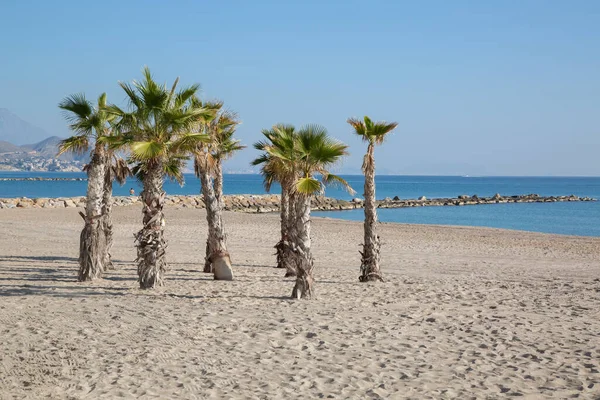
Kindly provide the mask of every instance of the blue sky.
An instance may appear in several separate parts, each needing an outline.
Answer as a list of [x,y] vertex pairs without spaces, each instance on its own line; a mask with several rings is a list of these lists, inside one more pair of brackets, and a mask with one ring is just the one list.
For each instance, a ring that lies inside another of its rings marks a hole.
[[[243,122],[239,129],[239,137],[249,146],[260,137],[260,130],[280,121],[293,124],[318,123],[326,126],[331,134],[351,146],[351,154],[339,168],[344,172],[358,172],[365,146],[352,136],[347,117],[368,115],[373,119],[399,122],[399,128],[376,153],[379,173],[463,175],[600,175],[600,1],[368,1],[110,1],[3,1],[0,7],[0,107],[8,108],[24,119],[62,137],[69,133],[56,105],[65,95],[83,91],[91,98],[106,90],[112,102],[122,103],[125,97],[115,83],[139,78],[142,66],[148,65],[158,79],[171,82],[178,75],[184,83],[200,82],[204,98],[219,98],[239,114]],[[248,149],[228,163],[230,169],[245,169],[255,153]]]

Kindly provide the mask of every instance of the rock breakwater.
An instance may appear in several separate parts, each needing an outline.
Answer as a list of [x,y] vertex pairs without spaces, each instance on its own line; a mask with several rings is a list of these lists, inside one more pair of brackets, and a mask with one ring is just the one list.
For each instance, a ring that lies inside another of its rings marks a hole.
[[[456,198],[440,198],[430,199],[424,198],[403,200],[397,197],[377,201],[377,208],[392,208],[438,206],[461,206],[491,204],[518,203],[535,203],[595,201],[597,200],[589,197],[567,196],[540,196],[536,194],[507,196],[497,195],[490,197],[485,197],[461,195]],[[225,211],[231,211],[257,213],[277,212],[279,208],[280,195],[226,195],[224,197]],[[23,208],[85,208],[85,197],[59,198],[41,198],[31,199],[25,197],[21,198],[0,198],[0,209]],[[358,209],[363,207],[363,199],[356,199],[349,201],[320,196],[313,198],[313,210],[330,211]],[[170,207],[197,208],[205,208],[205,204],[202,196],[168,195],[165,200],[165,204]],[[113,200],[113,206],[123,206],[140,205],[142,200],[137,196],[115,196]]]

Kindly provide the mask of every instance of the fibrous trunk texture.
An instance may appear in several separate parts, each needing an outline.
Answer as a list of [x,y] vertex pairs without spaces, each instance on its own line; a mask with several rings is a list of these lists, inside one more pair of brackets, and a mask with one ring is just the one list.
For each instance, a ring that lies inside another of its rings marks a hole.
[[313,295],[313,287],[314,281],[313,274],[314,262],[311,251],[310,226],[311,196],[300,194],[295,194],[291,197],[294,199],[296,218],[295,223],[292,228],[292,239],[291,258],[296,274],[296,280],[292,294],[292,298],[301,299],[310,299]]
[[154,162],[149,165],[143,180],[143,192],[140,194],[143,207],[143,227],[136,235],[138,271],[140,288],[144,289],[151,288],[162,285],[166,268],[166,250],[167,244],[164,238],[164,227],[165,223],[163,211],[164,201],[166,193],[163,190],[163,165],[159,162]]
[[[206,215],[208,227],[207,250],[207,254],[205,261],[204,272],[213,272],[215,280],[233,280],[233,271],[232,271],[226,244],[226,236],[222,219],[222,213],[220,204],[216,196],[212,178],[203,161],[198,162],[203,196],[206,208]],[[225,257],[228,263],[221,262]],[[215,267],[218,265],[220,269],[218,272]],[[218,264],[216,260],[220,260]]]
[[287,182],[282,182],[281,209],[281,238],[275,247],[277,251],[277,267],[286,269],[285,277],[291,277],[296,276],[296,271],[293,263],[291,254],[293,237],[294,233],[294,228],[296,220],[295,215],[295,201],[291,194],[291,183]]
[[223,172],[222,167],[221,160],[217,159],[215,163],[215,167],[214,188],[215,196],[219,205],[221,210],[225,209],[224,208],[223,191]]
[[364,208],[365,219],[364,224],[364,240],[361,263],[361,274],[359,277],[359,282],[379,281],[383,281],[379,265],[380,255],[380,244],[379,237],[376,232],[377,222],[377,216],[375,198],[375,179],[374,147],[371,142],[368,147],[367,155],[365,157],[364,170],[365,174],[364,195],[365,199]]
[[106,159],[106,167],[104,183],[102,222],[102,225],[106,242],[106,250],[104,260],[104,270],[114,269],[110,253],[113,243],[113,233],[112,210],[112,191],[113,177],[112,168],[110,162],[110,156],[108,153]]
[[78,277],[78,281],[87,281],[99,278],[104,270],[104,264],[107,252],[107,247],[103,227],[103,198],[105,171],[107,167],[106,163],[105,150],[104,145],[96,144],[87,172],[88,174],[88,182],[85,214],[80,213],[84,219],[85,224],[80,236],[79,270]]
[[284,263],[284,249],[285,243],[288,239],[289,208],[289,193],[287,189],[282,182],[281,188],[282,186],[280,201],[280,214],[281,234],[280,241],[275,245],[277,261],[277,268],[285,268]]

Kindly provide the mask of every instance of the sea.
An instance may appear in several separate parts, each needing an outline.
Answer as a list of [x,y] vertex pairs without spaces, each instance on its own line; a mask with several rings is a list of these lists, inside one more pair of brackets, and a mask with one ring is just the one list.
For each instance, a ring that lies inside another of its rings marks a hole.
[[[559,202],[555,203],[520,203],[467,206],[424,207],[377,210],[381,222],[398,223],[479,226],[559,234],[600,237],[600,202]],[[402,176],[380,175],[376,177],[376,199],[398,196],[402,199],[449,197],[464,195],[492,196],[497,193],[506,196],[536,193],[541,196],[576,195],[582,197],[586,196],[600,199],[600,177],[470,177],[448,176]],[[85,195],[87,182],[85,173],[0,172],[0,198],[27,197],[72,197]],[[261,175],[243,174],[232,174],[224,176],[224,193],[229,194],[266,194]],[[353,195],[338,187],[326,188],[325,196],[349,200],[355,197],[362,197],[364,178],[360,175],[342,175],[358,193]],[[165,181],[165,191],[170,194],[195,195],[200,193],[200,181],[192,174],[186,174],[184,186],[172,181]],[[363,219],[363,210],[313,212],[315,216],[359,221]],[[132,187],[138,194],[141,190],[141,184],[132,178],[123,187],[115,183],[114,195],[128,195]],[[42,180],[38,181],[18,180],[20,178],[59,178],[67,180]],[[274,186],[271,191],[279,194],[279,187]]]

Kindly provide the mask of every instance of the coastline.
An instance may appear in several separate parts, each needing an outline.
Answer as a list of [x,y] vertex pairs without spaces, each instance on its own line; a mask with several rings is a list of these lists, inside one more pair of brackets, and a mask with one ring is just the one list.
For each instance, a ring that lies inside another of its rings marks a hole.
[[274,396],[291,399],[301,392],[310,398],[335,392],[340,398],[365,397],[481,397],[516,396],[593,397],[600,394],[598,366],[600,347],[592,339],[600,329],[600,238],[570,237],[487,228],[381,224],[383,283],[365,284],[357,282],[362,236],[361,222],[315,218],[312,227],[316,274],[316,300],[301,302],[288,301],[294,281],[274,267],[273,245],[278,239],[278,215],[224,212],[236,281],[220,282],[201,272],[206,230],[205,211],[184,207],[165,207],[169,270],[163,287],[148,292],[137,289],[135,256],[132,233],[140,228],[140,215],[137,207],[114,208],[115,247],[112,255],[118,268],[93,283],[76,283],[78,238],[82,223],[76,209],[20,209],[2,213],[0,228],[0,295],[2,299],[0,349],[3,355],[0,396],[59,397],[192,397],[198,393],[214,398]]

